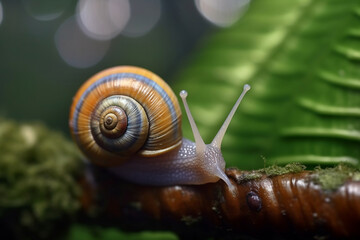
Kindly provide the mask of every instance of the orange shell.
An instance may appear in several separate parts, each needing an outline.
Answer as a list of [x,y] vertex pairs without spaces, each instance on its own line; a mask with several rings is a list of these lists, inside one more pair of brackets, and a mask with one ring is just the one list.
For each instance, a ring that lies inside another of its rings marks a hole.
[[148,117],[149,125],[149,133],[148,138],[143,146],[137,151],[135,155],[149,157],[158,155],[171,150],[179,146],[182,140],[181,127],[181,110],[177,98],[169,86],[157,75],[143,68],[128,66],[120,66],[104,70],[96,74],[84,83],[80,88],[74,97],[70,112],[69,122],[71,133],[75,141],[90,160],[97,164],[107,166],[116,165],[127,159],[132,157],[130,156],[118,155],[102,148],[95,142],[90,126],[92,114],[96,107],[104,99],[113,95],[124,95],[137,100],[143,107]]

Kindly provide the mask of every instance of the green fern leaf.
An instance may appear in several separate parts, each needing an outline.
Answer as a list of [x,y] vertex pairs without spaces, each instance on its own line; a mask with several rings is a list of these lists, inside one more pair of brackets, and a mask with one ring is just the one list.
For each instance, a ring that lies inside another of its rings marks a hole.
[[[360,2],[356,0],[329,0],[325,1],[311,0],[258,0],[253,1],[246,16],[232,27],[221,31],[207,41],[203,49],[195,56],[191,65],[177,78],[180,80],[174,89],[187,89],[189,93],[188,101],[195,119],[206,142],[210,142],[240,93],[244,83],[249,83],[253,88],[246,96],[230,126],[223,142],[223,153],[228,166],[237,166],[247,170],[274,164],[286,164],[292,162],[299,162],[309,166],[348,163],[355,166],[360,166]],[[191,138],[191,131],[188,124],[184,121],[184,136]]]

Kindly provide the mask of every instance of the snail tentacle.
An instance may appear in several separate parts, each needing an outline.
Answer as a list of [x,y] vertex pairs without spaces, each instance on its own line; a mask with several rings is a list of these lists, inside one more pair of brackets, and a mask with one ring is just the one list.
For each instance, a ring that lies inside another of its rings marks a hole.
[[75,96],[71,107],[69,124],[73,138],[90,161],[95,164],[106,167],[119,176],[130,181],[142,184],[153,185],[200,184],[215,182],[222,179],[235,194],[235,188],[225,173],[225,163],[221,151],[221,143],[230,122],[243,97],[251,87],[245,84],[244,89],[213,141],[209,144],[205,144],[200,134],[186,101],[187,91],[180,92],[196,143],[182,137],[181,128],[181,112],[177,98],[169,86],[157,75],[147,70],[137,67],[123,66],[108,69],[96,74],[83,84]]
[[204,171],[211,175],[216,176],[224,181],[232,192],[235,193],[236,188],[233,185],[225,173],[225,162],[221,153],[221,146],[222,140],[231,121],[236,111],[246,92],[250,90],[250,85],[246,84],[242,92],[239,97],[222,126],[213,140],[211,144],[205,145],[194,120],[192,116],[186,100],[188,93],[184,90],[180,91],[180,96],[182,99],[192,130],[195,139],[196,149],[196,157],[200,163],[201,161],[205,167]]

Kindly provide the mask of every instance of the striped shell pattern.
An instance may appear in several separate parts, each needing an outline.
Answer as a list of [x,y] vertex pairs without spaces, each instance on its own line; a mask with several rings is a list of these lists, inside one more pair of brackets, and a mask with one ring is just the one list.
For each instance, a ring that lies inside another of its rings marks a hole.
[[117,165],[133,156],[146,157],[156,156],[169,151],[181,145],[182,138],[181,129],[181,111],[176,96],[168,85],[157,75],[145,69],[128,66],[121,66],[105,70],[95,75],[83,84],[76,94],[71,107],[69,123],[72,135],[75,141],[90,160],[100,165],[108,166]]

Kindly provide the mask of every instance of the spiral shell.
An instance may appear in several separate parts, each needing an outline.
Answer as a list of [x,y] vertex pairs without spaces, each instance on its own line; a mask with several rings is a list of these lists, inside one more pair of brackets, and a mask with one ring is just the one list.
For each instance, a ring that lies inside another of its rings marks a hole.
[[100,165],[116,165],[133,156],[142,156],[147,157],[156,156],[180,146],[182,140],[181,127],[181,111],[176,96],[168,85],[157,75],[145,69],[128,66],[121,66],[105,70],[95,75],[83,84],[75,96],[71,107],[69,124],[73,138],[90,160]]

